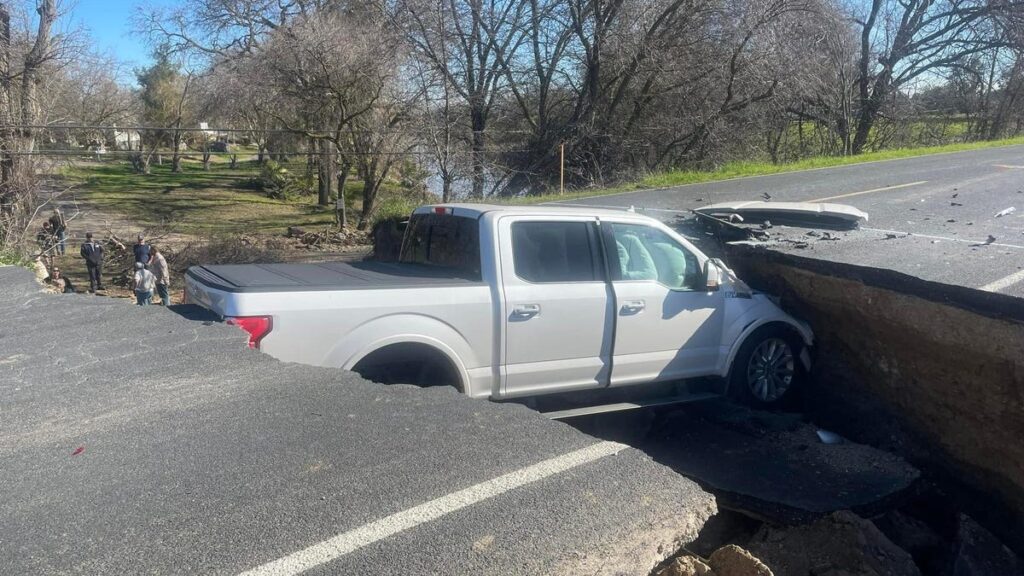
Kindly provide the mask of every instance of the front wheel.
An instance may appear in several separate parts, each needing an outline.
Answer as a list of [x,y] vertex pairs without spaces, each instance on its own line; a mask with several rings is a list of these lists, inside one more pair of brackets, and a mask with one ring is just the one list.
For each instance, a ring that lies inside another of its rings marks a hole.
[[805,376],[799,357],[804,345],[800,338],[789,329],[776,325],[769,325],[755,331],[745,340],[734,359],[729,373],[728,394],[734,399],[748,404],[770,406],[778,405],[786,398],[792,396],[793,391],[799,387]]

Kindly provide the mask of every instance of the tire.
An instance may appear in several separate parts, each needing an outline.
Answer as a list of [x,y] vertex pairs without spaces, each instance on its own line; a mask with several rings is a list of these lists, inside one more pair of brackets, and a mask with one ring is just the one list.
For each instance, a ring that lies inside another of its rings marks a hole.
[[774,324],[757,329],[747,337],[734,358],[728,377],[728,396],[734,400],[751,406],[774,407],[793,397],[807,377],[800,359],[804,344],[800,337],[791,329],[785,326]]

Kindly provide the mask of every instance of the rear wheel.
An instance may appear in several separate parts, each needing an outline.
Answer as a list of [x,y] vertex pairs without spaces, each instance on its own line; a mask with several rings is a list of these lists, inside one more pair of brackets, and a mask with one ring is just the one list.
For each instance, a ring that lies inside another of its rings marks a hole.
[[778,405],[785,399],[791,397],[796,389],[800,387],[805,376],[799,356],[803,348],[803,342],[791,329],[778,325],[769,325],[754,331],[744,342],[733,361],[729,376],[729,395],[734,399],[748,404],[770,406]]
[[422,387],[443,386],[449,385],[460,388],[459,374],[450,361],[436,350],[426,345],[414,343],[391,345],[374,352],[354,366],[352,370],[368,380],[383,384],[409,384]]

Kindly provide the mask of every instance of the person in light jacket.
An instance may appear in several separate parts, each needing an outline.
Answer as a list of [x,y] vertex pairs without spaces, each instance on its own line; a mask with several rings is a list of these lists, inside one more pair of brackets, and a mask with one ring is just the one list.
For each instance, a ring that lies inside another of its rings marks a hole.
[[165,258],[157,246],[151,246],[151,250],[150,269],[156,279],[156,292],[161,301],[164,306],[170,306],[169,289],[169,269]]

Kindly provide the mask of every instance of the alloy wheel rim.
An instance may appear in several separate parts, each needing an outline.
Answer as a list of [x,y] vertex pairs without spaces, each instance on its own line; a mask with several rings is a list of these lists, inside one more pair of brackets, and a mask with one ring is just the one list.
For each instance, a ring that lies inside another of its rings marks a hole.
[[780,338],[768,338],[762,342],[754,349],[749,362],[747,372],[747,382],[750,392],[759,400],[765,402],[772,402],[782,397],[791,385],[795,372],[795,364],[792,349],[786,341]]

